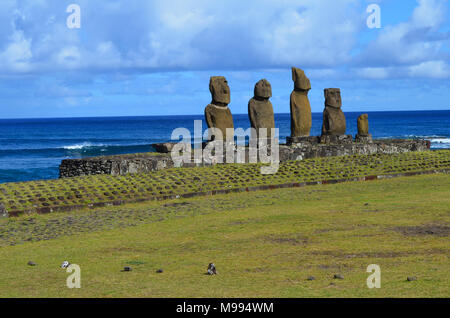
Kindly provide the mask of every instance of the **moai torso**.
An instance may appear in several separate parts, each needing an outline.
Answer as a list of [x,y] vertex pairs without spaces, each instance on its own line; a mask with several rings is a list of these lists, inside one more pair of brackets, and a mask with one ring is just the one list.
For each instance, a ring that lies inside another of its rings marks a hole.
[[330,88],[324,90],[325,100],[325,108],[323,114],[323,118],[322,135],[345,135],[346,129],[346,121],[345,116],[341,108],[342,104],[340,92],[340,88]]
[[294,67],[292,69],[292,78],[294,82],[294,89],[290,96],[291,127],[291,137],[304,136],[309,136],[310,134],[311,124],[312,120],[311,115],[311,108],[310,103],[308,97],[308,93],[311,88],[310,82],[302,70]]
[[209,128],[217,128],[221,130],[222,134],[222,138],[219,136],[213,134],[212,140],[220,140],[218,139],[226,140],[227,136],[226,132],[226,128],[234,128],[233,120],[231,112],[228,106],[230,99],[230,90],[225,77],[219,76],[215,76],[210,78],[210,90],[212,97],[212,101],[205,109],[205,119],[207,124]]
[[266,138],[271,138],[271,129],[275,128],[274,117],[274,113],[272,104],[269,99],[272,95],[270,83],[266,80],[262,78],[255,86],[254,93],[254,97],[249,101],[248,108],[248,113],[251,125],[251,127],[256,129],[257,136],[260,136],[259,128],[267,128]]

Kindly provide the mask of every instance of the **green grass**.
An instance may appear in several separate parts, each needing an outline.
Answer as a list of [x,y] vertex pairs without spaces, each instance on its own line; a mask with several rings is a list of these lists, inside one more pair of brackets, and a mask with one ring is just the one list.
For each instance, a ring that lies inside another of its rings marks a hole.
[[0,184],[0,202],[3,202],[9,212],[28,213],[46,209],[50,211],[59,208],[79,206],[86,207],[101,203],[110,203],[119,201],[134,202],[141,200],[147,200],[217,190],[242,189],[264,185],[276,185],[288,183],[316,182],[324,180],[349,180],[366,176],[414,172],[418,171],[450,169],[450,151],[437,151],[415,152],[399,154],[356,155],[350,156],[318,158],[282,163],[277,173],[273,175],[264,175],[260,173],[261,164],[229,164],[210,167],[184,168],[175,168],[154,172],[121,176],[99,175],[69,178],[54,180]]
[[[450,179],[447,174],[436,174],[367,182],[354,182],[298,188],[228,194],[208,197],[145,203],[67,213],[25,216],[0,221],[0,228],[14,229],[18,234],[38,228],[42,224],[71,217],[76,230],[36,242],[16,241],[17,245],[0,247],[0,297],[272,297],[450,297],[449,237],[450,233]],[[68,289],[65,285],[68,274],[58,266],[65,260],[81,266],[81,289]],[[368,289],[366,267],[370,264],[378,264],[381,268],[381,289]],[[83,217],[98,216],[101,223],[106,222],[108,213],[112,215],[108,228],[98,227],[86,232],[82,231]],[[219,274],[215,276],[204,275],[209,262],[215,262]],[[118,217],[123,213],[137,222],[122,224],[124,219]],[[418,281],[406,282],[406,276],[416,276]],[[133,272],[122,272],[123,266],[132,266]],[[333,280],[334,274],[343,274],[344,280]],[[316,276],[314,281],[306,280],[308,276]],[[27,266],[31,259],[37,266]],[[158,268],[164,269],[163,273],[155,273]],[[145,217],[146,213],[157,217]]]

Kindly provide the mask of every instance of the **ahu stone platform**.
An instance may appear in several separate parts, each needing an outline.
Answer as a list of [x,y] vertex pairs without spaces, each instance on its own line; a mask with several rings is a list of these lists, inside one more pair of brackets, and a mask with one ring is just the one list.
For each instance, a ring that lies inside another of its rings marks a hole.
[[[308,137],[288,138],[288,144],[279,146],[279,158],[280,162],[301,160],[310,158],[321,157],[379,154],[392,154],[409,152],[414,151],[425,151],[430,149],[430,142],[425,140],[387,139],[369,141],[369,143],[363,142],[356,142],[349,136],[344,135],[333,139],[324,139],[320,137]],[[175,165],[169,153],[152,153],[147,153],[92,157],[80,159],[64,159],[59,167],[59,178],[102,174],[119,175],[157,171],[174,167]],[[182,167],[190,167],[202,165],[211,165],[205,163],[201,164],[187,163],[183,163]]]
[[319,157],[342,156],[360,155],[381,154],[391,154],[408,152],[413,151],[424,151],[429,150],[431,145],[429,141],[423,140],[387,139],[375,140],[367,142],[355,142],[350,134],[341,136],[301,137],[288,138],[288,146],[280,146],[280,161],[297,160]]
[[59,178],[102,174],[119,175],[156,171],[172,167],[174,166],[173,162],[169,154],[164,154],[152,153],[147,153],[118,155],[91,157],[80,159],[68,159],[62,160],[59,170]]

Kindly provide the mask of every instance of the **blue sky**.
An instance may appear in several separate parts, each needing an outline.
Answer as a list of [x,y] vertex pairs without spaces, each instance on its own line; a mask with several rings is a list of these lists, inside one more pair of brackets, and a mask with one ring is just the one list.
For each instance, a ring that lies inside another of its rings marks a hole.
[[[0,118],[162,115],[201,114],[211,98],[208,87],[210,75],[225,75],[232,90],[230,108],[233,113],[246,113],[248,100],[252,97],[254,84],[263,77],[272,83],[274,111],[280,113],[289,113],[289,95],[293,88],[290,66],[302,67],[311,80],[310,100],[313,112],[321,112],[323,108],[323,88],[340,86],[344,111],[365,111],[450,109],[450,41],[449,4],[447,0],[245,0],[174,0],[170,1],[134,0],[123,1],[55,0],[1,0],[0,5]],[[381,29],[369,29],[366,24],[368,4],[377,3],[381,9]],[[68,29],[66,8],[73,2],[81,7],[81,29]]]

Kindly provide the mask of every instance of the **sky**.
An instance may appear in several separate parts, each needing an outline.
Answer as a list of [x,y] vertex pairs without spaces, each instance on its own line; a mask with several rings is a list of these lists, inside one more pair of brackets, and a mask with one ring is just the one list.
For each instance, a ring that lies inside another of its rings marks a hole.
[[[226,75],[231,91],[230,111],[237,114],[245,113],[256,82],[264,77],[271,82],[273,93],[271,100],[276,113],[289,113],[289,96],[293,88],[291,66],[302,68],[311,81],[310,101],[313,112],[321,112],[324,107],[323,88],[340,87],[344,111],[450,110],[450,5],[447,0],[173,0],[110,0],[106,1],[76,0],[0,0],[0,118],[24,118],[171,115],[202,114],[211,97],[209,90],[209,76]],[[375,3],[380,7],[381,28],[369,28],[367,6]],[[71,13],[65,11],[71,3],[80,7],[81,28],[68,28],[67,20]]]

